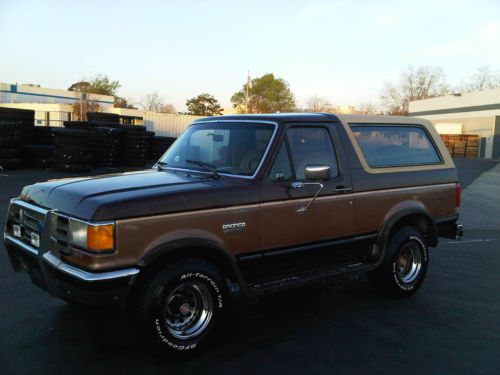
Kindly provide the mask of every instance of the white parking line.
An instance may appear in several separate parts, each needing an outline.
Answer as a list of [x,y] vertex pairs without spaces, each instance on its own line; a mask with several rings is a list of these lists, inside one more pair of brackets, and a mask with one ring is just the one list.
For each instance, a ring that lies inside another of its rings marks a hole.
[[465,240],[460,240],[444,242],[447,244],[455,244],[468,243],[485,242],[489,242],[499,240],[496,238],[493,238],[489,239],[483,239]]

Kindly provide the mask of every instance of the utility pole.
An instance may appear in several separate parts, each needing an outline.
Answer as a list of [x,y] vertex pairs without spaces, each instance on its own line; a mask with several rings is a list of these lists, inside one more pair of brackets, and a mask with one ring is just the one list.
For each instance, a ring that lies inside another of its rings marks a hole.
[[251,81],[249,73],[249,71],[247,71],[247,83],[246,88],[245,105],[245,114],[248,114],[249,94],[249,89],[251,85]]

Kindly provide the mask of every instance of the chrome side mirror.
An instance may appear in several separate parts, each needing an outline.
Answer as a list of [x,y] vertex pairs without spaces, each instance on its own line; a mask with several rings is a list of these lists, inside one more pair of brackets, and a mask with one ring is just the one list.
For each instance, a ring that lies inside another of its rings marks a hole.
[[330,179],[331,175],[331,170],[330,166],[326,165],[307,165],[305,168],[305,179],[309,181],[317,181],[326,180]]

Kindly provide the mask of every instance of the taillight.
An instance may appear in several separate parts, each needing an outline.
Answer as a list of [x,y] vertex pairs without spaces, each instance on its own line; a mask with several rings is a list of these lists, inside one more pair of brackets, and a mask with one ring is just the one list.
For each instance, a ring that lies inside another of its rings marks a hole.
[[461,199],[461,187],[460,183],[457,182],[455,185],[455,198],[456,208],[458,208],[460,207]]

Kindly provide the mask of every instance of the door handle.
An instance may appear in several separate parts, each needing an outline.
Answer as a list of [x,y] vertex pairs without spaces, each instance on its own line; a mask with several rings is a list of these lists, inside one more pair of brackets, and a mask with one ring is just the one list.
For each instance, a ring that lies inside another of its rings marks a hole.
[[351,192],[352,190],[352,188],[350,187],[345,187],[344,185],[340,185],[335,187],[334,192],[341,193]]

